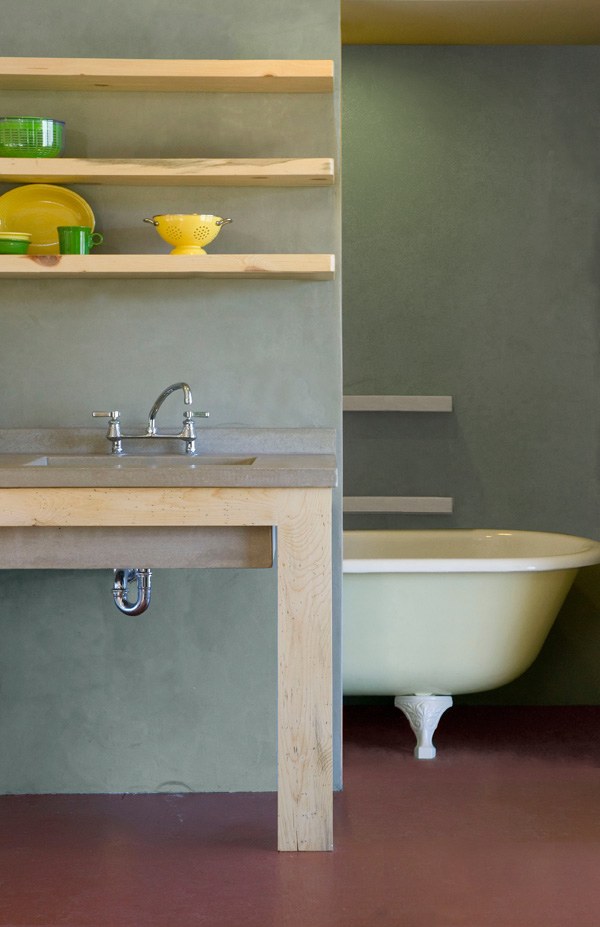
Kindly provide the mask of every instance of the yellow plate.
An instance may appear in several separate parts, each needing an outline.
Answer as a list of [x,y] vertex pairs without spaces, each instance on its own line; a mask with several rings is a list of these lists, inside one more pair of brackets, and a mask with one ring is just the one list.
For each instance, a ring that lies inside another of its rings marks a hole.
[[95,218],[90,206],[83,198],[71,190],[60,186],[41,184],[28,184],[11,190],[0,197],[0,232],[11,231],[31,233],[31,239],[27,254],[59,254],[59,248],[57,227],[73,225],[90,227],[93,231],[95,224]]

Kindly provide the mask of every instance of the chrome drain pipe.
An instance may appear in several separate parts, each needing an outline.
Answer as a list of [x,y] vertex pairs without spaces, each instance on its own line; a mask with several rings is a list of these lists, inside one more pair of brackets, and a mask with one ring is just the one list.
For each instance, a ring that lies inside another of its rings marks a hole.
[[[137,568],[127,568],[125,569],[114,569],[113,596],[116,607],[123,613],[132,616],[140,615],[149,607],[151,596],[151,579],[152,573],[151,569]],[[127,597],[129,584],[135,581],[137,585],[137,597],[134,602],[130,602]]]

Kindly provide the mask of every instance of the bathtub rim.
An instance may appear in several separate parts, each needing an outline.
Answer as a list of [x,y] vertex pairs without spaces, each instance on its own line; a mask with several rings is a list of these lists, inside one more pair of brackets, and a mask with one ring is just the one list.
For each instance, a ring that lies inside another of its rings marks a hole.
[[503,536],[518,536],[522,538],[548,538],[558,544],[563,537],[572,546],[572,541],[579,541],[581,545],[579,549],[570,552],[523,556],[467,557],[380,557],[374,556],[352,557],[343,556],[343,573],[479,573],[512,572],[541,572],[576,569],[600,563],[600,542],[589,538],[557,532],[502,529],[458,529],[424,529],[358,530],[344,529],[343,535],[365,536],[399,534],[403,535],[405,539],[409,536],[439,536],[469,539]]

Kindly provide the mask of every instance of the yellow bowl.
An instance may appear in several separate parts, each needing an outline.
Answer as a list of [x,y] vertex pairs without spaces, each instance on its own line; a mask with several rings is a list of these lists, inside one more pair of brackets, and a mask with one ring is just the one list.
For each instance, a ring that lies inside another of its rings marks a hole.
[[218,234],[222,226],[234,220],[206,214],[164,214],[146,218],[142,221],[152,224],[157,230],[159,235],[169,244],[175,246],[170,254],[205,254],[204,246],[214,240]]

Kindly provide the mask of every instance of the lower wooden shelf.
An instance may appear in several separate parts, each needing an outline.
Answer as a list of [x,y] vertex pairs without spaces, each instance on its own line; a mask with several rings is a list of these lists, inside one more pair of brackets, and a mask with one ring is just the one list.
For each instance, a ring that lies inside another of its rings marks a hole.
[[452,514],[453,508],[453,497],[437,497],[381,496],[349,496],[343,498],[343,513],[348,514],[395,514]]
[[343,411],[348,412],[451,412],[453,407],[452,396],[411,395],[407,396],[393,395],[344,395],[343,400]]
[[0,278],[104,278],[142,277],[167,278],[190,277],[259,279],[264,278],[323,280],[333,279],[335,268],[335,256],[328,254],[216,254],[194,255],[146,254],[93,254],[84,255],[0,255]]

